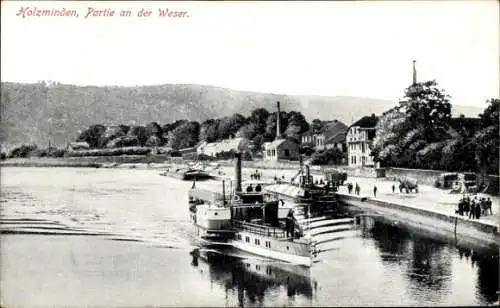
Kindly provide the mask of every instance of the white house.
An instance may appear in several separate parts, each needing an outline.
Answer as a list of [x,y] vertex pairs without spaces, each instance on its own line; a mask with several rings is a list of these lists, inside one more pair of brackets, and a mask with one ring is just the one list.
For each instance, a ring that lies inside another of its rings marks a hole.
[[263,160],[272,160],[276,161],[280,159],[284,159],[286,160],[293,159],[297,159],[299,154],[298,149],[299,151],[299,145],[292,140],[284,139],[280,139],[273,141],[264,143]]
[[346,138],[348,157],[348,165],[354,167],[373,167],[374,165],[373,157],[370,155],[372,142],[375,136],[375,127],[378,121],[378,117],[373,114],[370,116],[366,116],[357,121],[349,127]]

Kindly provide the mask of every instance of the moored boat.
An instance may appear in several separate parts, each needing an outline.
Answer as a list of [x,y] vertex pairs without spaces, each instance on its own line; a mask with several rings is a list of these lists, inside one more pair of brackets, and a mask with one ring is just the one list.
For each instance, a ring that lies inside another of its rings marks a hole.
[[160,173],[161,176],[164,176],[171,177],[183,180],[202,180],[209,179],[212,177],[209,173],[204,171],[204,170],[192,168],[178,168],[172,170],[168,169]]
[[292,177],[290,182],[286,182],[278,180],[276,184],[269,185],[265,187],[266,192],[278,195],[280,197],[294,202],[298,204],[307,204],[311,206],[310,211],[319,211],[323,212],[333,208],[336,204],[336,198],[335,193],[337,190],[333,182],[327,181],[319,184],[314,183],[312,175],[310,173],[310,169],[308,165],[303,165],[301,158],[300,168],[296,175]]

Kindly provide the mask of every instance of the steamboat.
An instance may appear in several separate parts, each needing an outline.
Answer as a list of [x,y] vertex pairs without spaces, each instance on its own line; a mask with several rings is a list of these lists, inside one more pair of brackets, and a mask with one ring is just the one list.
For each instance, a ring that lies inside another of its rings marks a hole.
[[333,182],[329,181],[319,183],[315,183],[311,174],[309,165],[303,165],[301,156],[299,170],[295,176],[291,178],[290,182],[287,182],[277,179],[275,184],[266,186],[265,188],[267,192],[272,193],[299,204],[308,204],[323,205],[321,204],[334,205],[336,202],[335,193],[337,189]]
[[316,256],[315,244],[310,237],[305,236],[301,227],[293,215],[293,208],[289,209],[285,219],[280,214],[279,208],[285,204],[276,194],[271,194],[255,189],[242,189],[241,170],[241,153],[236,153],[235,158],[235,188],[226,199],[225,184],[222,185],[222,195],[192,188],[189,193],[191,217],[200,237],[201,242],[208,246],[231,246],[235,248],[252,254],[306,266],[311,266]]

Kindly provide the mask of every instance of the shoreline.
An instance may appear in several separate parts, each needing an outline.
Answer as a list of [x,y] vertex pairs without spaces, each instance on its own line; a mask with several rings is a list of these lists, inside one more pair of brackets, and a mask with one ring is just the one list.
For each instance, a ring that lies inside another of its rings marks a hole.
[[386,200],[376,198],[355,196],[342,193],[338,193],[339,202],[365,210],[377,213],[385,217],[395,219],[409,225],[436,233],[455,240],[468,242],[473,241],[479,241],[488,245],[500,243],[500,235],[498,231],[498,225],[485,221],[473,220],[454,214],[449,214],[408,204],[398,203]]
[[[402,221],[407,222],[457,238],[464,237],[494,243],[500,243],[498,219],[500,207],[498,198],[494,197],[493,215],[484,217],[479,220],[470,220],[454,214],[454,204],[456,196],[447,194],[447,192],[428,185],[422,185],[422,192],[416,195],[390,194],[389,187],[392,183],[391,178],[379,178],[359,177],[348,174],[348,182],[359,182],[363,192],[360,196],[349,195],[345,187],[341,187],[337,194],[340,202],[356,206],[360,208],[382,213],[390,217],[394,217]],[[10,159],[0,162],[0,167],[73,167],[160,170],[175,166],[186,166],[181,159],[164,160],[160,163],[154,162],[145,163],[145,156],[125,156],[120,159],[126,163],[108,162],[99,162],[99,157],[90,159],[91,161],[81,161],[83,158],[44,158]],[[243,173],[248,175],[253,169],[261,169],[264,178],[273,178],[274,174],[284,174],[288,178],[297,171],[298,164],[282,164],[281,168],[265,162],[247,162],[243,161]],[[225,172],[224,177],[232,178],[232,161],[216,161]],[[373,198],[368,194],[375,184],[379,187],[379,198]],[[320,176],[319,170],[311,169],[312,176]],[[102,160],[111,160],[111,156]]]

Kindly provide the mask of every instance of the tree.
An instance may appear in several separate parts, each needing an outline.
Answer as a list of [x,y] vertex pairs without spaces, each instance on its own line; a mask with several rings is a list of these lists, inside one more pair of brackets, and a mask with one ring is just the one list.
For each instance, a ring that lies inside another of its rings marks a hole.
[[313,122],[312,120],[311,126],[313,130],[313,132],[319,132],[323,126],[325,124],[319,119],[313,119]]
[[285,137],[292,139],[298,143],[300,143],[301,138],[301,134],[309,130],[309,125],[306,120],[303,114],[299,112],[292,111],[287,114],[288,121],[288,125],[284,133]]
[[258,135],[260,135],[259,133],[259,129],[255,123],[249,122],[251,123],[246,124],[245,126],[241,127],[237,134],[238,135],[247,139],[252,140]]
[[138,141],[138,145],[140,146],[144,146],[148,138],[147,132],[145,127],[143,126],[132,126],[127,134],[128,137],[135,137]]
[[444,90],[440,89],[435,81],[427,81],[411,85],[405,91],[405,99],[396,106],[382,115],[376,127],[376,136],[373,142],[372,154],[375,160],[386,166],[435,169],[441,167],[441,151],[446,145],[443,141],[454,138],[449,132],[451,115],[451,105],[449,101],[449,97]]
[[405,98],[408,100],[400,107],[405,107],[409,122],[413,125],[420,125],[431,130],[437,127],[446,127],[449,123],[451,116],[451,105],[449,101],[450,96],[446,94],[444,90],[438,88],[438,84],[435,80],[413,84],[405,90]]
[[488,106],[480,116],[481,130],[477,132],[473,139],[473,143],[475,144],[475,158],[477,165],[484,177],[487,173],[494,174],[498,174],[499,170],[499,111],[500,99],[489,99],[487,102]]
[[106,129],[102,135],[100,137],[98,143],[98,147],[101,148],[106,147],[109,142],[114,139],[121,137],[126,136],[130,128],[128,126],[122,125],[117,125],[119,126],[106,127]]
[[160,137],[162,133],[162,129],[160,125],[156,122],[151,122],[147,124],[145,128],[146,128],[146,132],[148,136],[148,137],[155,136]]
[[220,119],[220,123],[217,127],[217,132],[218,140],[222,139],[226,139],[232,137],[234,137],[238,131],[242,126],[246,124],[246,118],[241,115],[237,113],[230,117],[224,117]]
[[175,150],[191,147],[195,146],[198,142],[199,138],[200,124],[195,121],[187,122],[179,126],[169,133],[168,142],[168,146]]
[[[264,139],[267,141],[271,141],[275,139],[276,137],[276,130],[277,112],[273,112],[267,119],[266,122],[266,126],[264,135]],[[287,113],[281,110],[280,115],[280,133],[283,135],[288,125],[288,120]]]
[[202,123],[200,127],[200,131],[199,140],[201,140],[205,141],[209,143],[217,141],[218,137],[217,133],[218,127],[220,120],[216,119],[208,119]]
[[315,153],[311,156],[311,163],[315,165],[340,164],[343,161],[341,160],[346,159],[346,154],[341,151],[337,148],[333,148],[324,151],[320,151]]
[[87,142],[91,148],[98,148],[100,144],[100,140],[102,136],[106,130],[106,127],[103,125],[97,124],[91,126],[86,130],[81,133],[77,138],[78,143],[79,142]]
[[254,124],[256,127],[259,134],[260,132],[262,135],[265,131],[267,120],[270,114],[265,108],[258,108],[253,111],[252,112],[249,118],[249,122]]
[[38,149],[37,145],[33,144],[24,144],[11,150],[8,156],[10,158],[25,158],[31,156],[31,152],[32,153]]

